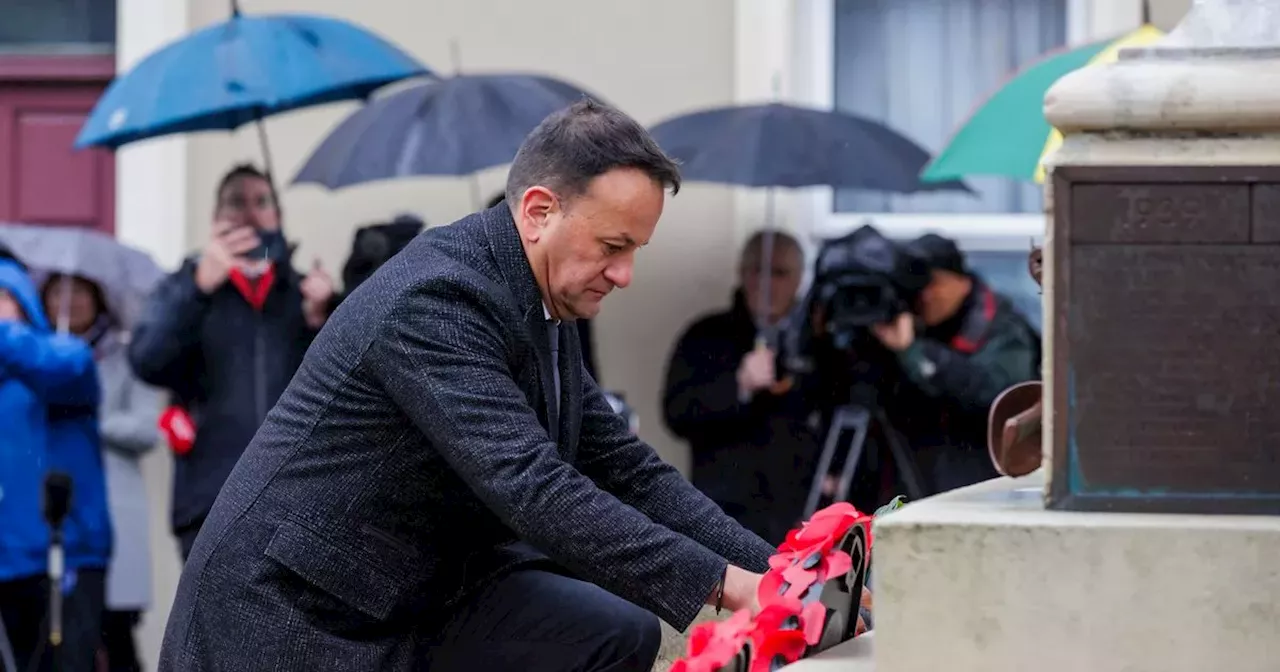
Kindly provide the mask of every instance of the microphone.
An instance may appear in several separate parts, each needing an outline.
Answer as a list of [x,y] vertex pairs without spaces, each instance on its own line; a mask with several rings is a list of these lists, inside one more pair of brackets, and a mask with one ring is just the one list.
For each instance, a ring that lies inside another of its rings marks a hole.
[[50,544],[48,552],[49,604],[49,628],[48,643],[54,647],[55,669],[61,668],[57,662],[63,638],[62,585],[65,571],[62,526],[69,512],[73,485],[72,478],[64,472],[53,471],[46,475],[43,485],[43,516],[50,529]]
[[66,517],[69,513],[72,490],[72,479],[67,473],[54,471],[47,474],[44,481],[43,512],[44,519],[51,529],[60,530]]

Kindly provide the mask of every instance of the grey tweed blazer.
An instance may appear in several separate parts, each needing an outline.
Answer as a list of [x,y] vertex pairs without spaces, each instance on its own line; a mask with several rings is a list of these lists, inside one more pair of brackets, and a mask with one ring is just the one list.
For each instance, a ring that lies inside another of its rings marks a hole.
[[560,441],[553,442],[547,429],[547,401],[555,387],[541,298],[510,213],[501,206],[423,233],[343,302],[313,342],[300,368],[224,485],[183,572],[165,636],[160,670],[390,670],[411,668],[415,638],[487,581],[522,564],[550,562],[635,603],[682,629],[690,623],[729,562],[763,572],[773,548],[726,516],[644,443],[631,435],[584,368],[573,323],[562,323]]

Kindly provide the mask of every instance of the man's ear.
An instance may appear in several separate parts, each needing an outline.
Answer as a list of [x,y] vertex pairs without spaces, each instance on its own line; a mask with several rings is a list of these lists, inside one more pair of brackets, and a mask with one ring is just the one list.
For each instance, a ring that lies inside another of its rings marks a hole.
[[558,210],[559,202],[555,194],[545,187],[533,186],[526,190],[522,196],[517,211],[517,220],[522,235],[531,242],[538,240],[548,221],[550,215]]

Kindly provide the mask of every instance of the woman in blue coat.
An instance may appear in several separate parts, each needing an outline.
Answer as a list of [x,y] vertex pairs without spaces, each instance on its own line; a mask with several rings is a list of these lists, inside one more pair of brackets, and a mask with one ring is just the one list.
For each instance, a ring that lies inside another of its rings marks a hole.
[[[33,283],[20,263],[0,255],[0,427],[0,583],[0,614],[20,670],[51,669],[51,656],[42,654],[47,636],[47,560],[50,535],[42,517],[42,484],[49,471],[62,471],[73,478],[72,507],[65,524],[66,579],[63,584],[64,602],[61,671],[70,672],[92,671],[100,625],[105,571],[111,551],[111,535],[96,418],[100,392],[92,351],[81,339],[52,332]],[[41,657],[42,665],[32,666],[31,659]]]

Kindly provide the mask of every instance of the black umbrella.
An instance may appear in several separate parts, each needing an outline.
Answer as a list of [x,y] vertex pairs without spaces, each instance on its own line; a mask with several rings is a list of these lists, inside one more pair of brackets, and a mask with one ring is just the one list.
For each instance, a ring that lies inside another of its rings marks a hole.
[[791,187],[824,186],[904,193],[924,191],[972,191],[960,181],[926,184],[917,177],[930,158],[929,153],[910,139],[880,123],[847,114],[775,103],[762,105],[718,108],[676,117],[654,127],[650,133],[669,155],[681,161],[682,175],[687,179],[757,187]]
[[[931,157],[929,153],[910,139],[880,123],[843,113],[773,103],[760,105],[717,108],[679,116],[651,128],[651,135],[668,154],[681,162],[681,175],[690,180],[768,188],[822,186],[902,193],[930,191],[973,191],[962,182],[921,183],[919,174]],[[773,236],[765,236],[762,258],[761,290],[768,303]],[[768,220],[773,220],[772,189],[768,201]],[[763,316],[757,316],[763,332],[767,331]]]
[[378,180],[427,175],[470,175],[484,169],[511,162],[525,137],[548,115],[591,95],[571,84],[547,76],[524,74],[461,75],[433,81],[375,99],[343,121],[316,149],[294,179],[294,183],[313,182],[335,189]]

